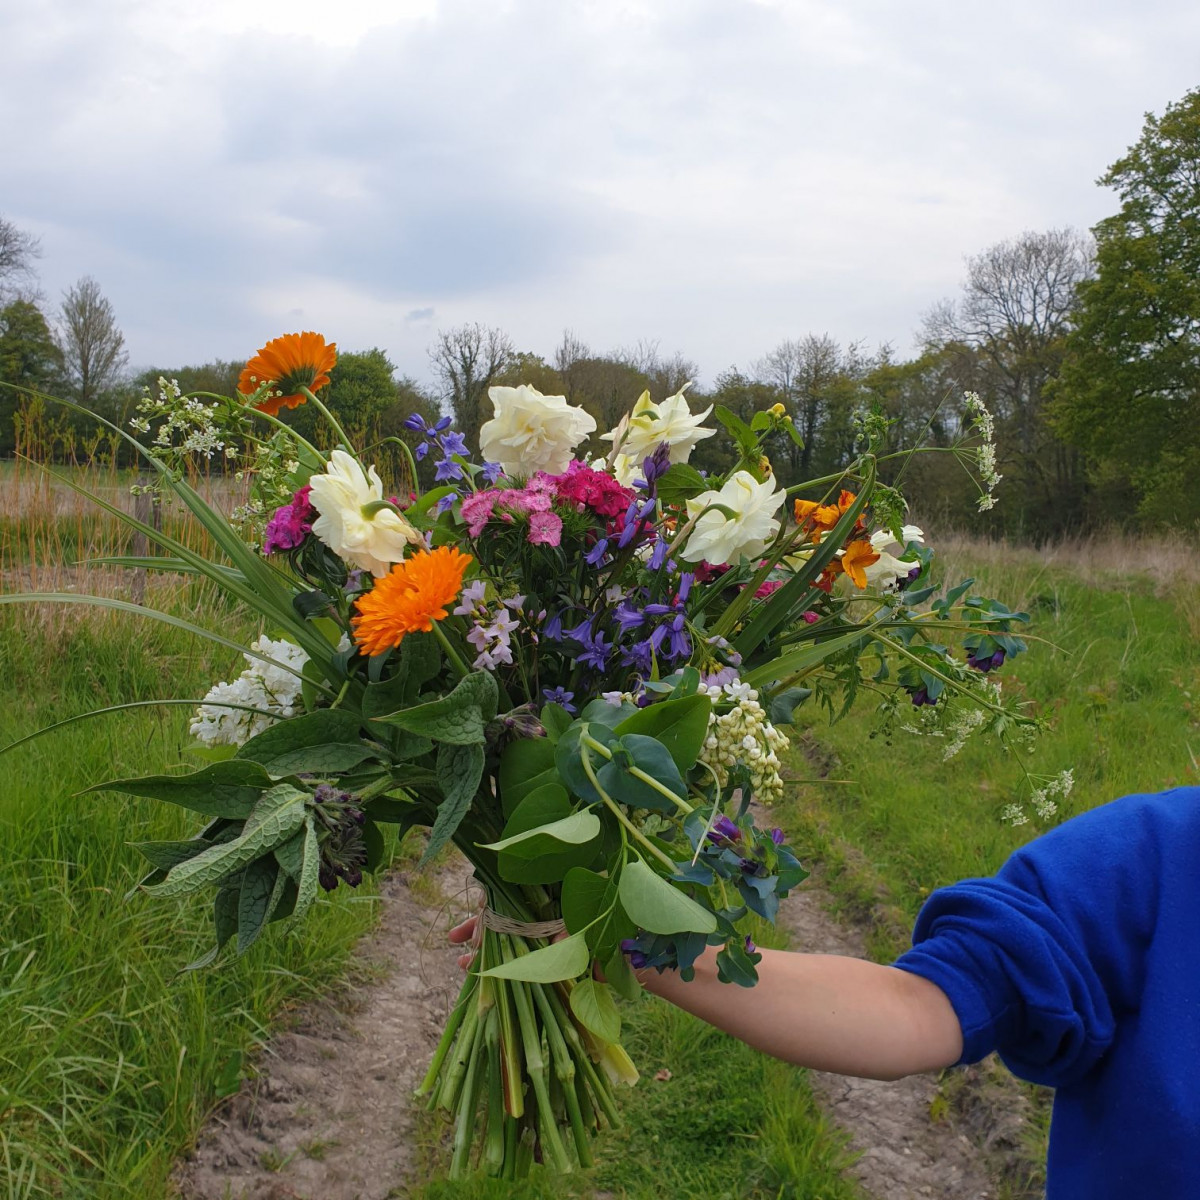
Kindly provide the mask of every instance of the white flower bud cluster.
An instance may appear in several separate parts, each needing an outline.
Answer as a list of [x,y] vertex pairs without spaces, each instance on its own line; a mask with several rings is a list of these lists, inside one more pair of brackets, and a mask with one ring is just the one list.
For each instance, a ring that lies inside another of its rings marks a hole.
[[979,708],[970,708],[962,711],[949,726],[948,733],[952,740],[945,748],[942,761],[949,761],[961,752],[972,733],[985,722],[985,712]]
[[210,405],[196,397],[184,396],[176,379],[158,378],[158,396],[152,396],[147,388],[136,409],[144,416],[132,418],[129,425],[140,435],[150,431],[150,418],[162,419],[153,443],[157,449],[171,451],[182,458],[194,454],[211,460],[218,452],[228,459],[237,458],[239,448],[224,437],[217,421],[218,407],[216,403]]
[[[1030,801],[1039,820],[1048,821],[1057,813],[1058,803],[1053,797],[1059,795],[1065,800],[1074,788],[1073,769],[1066,769],[1056,776],[1042,779],[1043,786],[1031,792]],[[1014,803],[1006,806],[1001,813],[1001,819],[1014,826],[1019,826],[1028,822],[1029,816],[1020,805]]]
[[964,392],[964,405],[971,419],[973,429],[980,436],[982,444],[976,449],[976,464],[984,490],[978,501],[979,511],[992,510],[996,502],[994,491],[1003,476],[997,472],[994,439],[994,418],[975,391]]
[[723,788],[728,782],[730,769],[742,763],[749,769],[753,795],[766,804],[782,796],[783,787],[779,754],[789,747],[789,739],[772,725],[758,699],[758,692],[745,683],[736,681],[700,686],[712,699],[713,709],[709,717],[708,733],[700,757],[712,770]]
[[[207,694],[190,725],[190,733],[206,746],[231,745],[239,746],[275,723],[273,715],[284,718],[295,715],[301,689],[301,679],[287,668],[300,672],[309,657],[303,649],[285,640],[274,641],[261,635],[250,648],[272,659],[273,663],[265,662],[249,654],[243,655],[249,665],[234,682],[218,682]],[[240,705],[261,711],[251,712],[241,708],[225,707],[230,704]]]

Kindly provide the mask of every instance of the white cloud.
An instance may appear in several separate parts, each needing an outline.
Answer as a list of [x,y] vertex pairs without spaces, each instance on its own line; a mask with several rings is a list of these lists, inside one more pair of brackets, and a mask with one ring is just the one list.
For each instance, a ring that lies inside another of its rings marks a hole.
[[1050,6],[1022,0],[998,9],[923,0],[901,6],[878,0],[850,7],[830,0],[612,0],[463,3],[459,0],[215,0],[48,0],[0,15],[9,68],[0,82],[0,120],[10,132],[0,210],[44,237],[43,281],[52,296],[84,272],[95,275],[115,304],[136,361],[166,363],[242,354],[302,316],[347,347],[383,345],[408,372],[421,376],[432,328],[469,319],[504,325],[522,346],[548,353],[568,324],[598,348],[653,337],[698,359],[706,375],[759,356],[780,338],[812,331],[907,346],[922,309],[958,287],[964,256],[1028,228],[1092,224],[1114,204],[1092,181],[1138,135],[1144,110],[1159,109],[1192,86],[1200,11],[1180,0],[1157,0],[1132,13],[1119,3]]

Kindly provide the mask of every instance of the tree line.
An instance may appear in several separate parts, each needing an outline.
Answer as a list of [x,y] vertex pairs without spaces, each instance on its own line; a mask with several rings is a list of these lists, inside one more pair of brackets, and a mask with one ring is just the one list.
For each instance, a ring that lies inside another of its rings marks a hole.
[[[913,356],[811,333],[782,341],[748,366],[721,371],[706,390],[689,390],[693,409],[719,403],[742,417],[782,403],[803,437],[772,448],[775,471],[788,484],[838,471],[853,455],[856,414],[872,404],[887,413],[896,449],[923,444],[948,451],[964,425],[963,392],[976,391],[996,417],[999,506],[988,520],[999,533],[1038,538],[1110,525],[1200,527],[1200,488],[1193,465],[1200,450],[1200,88],[1157,115],[1147,114],[1140,139],[1099,181],[1116,192],[1120,207],[1087,235],[1067,228],[1022,233],[967,258],[960,292],[923,315]],[[519,350],[501,328],[470,324],[438,332],[429,352],[432,386],[400,374],[381,349],[340,355],[327,398],[344,425],[367,442],[412,438],[403,421],[415,411],[429,419],[448,410],[474,449],[481,424],[490,417],[489,387],[527,383],[589,410],[602,432],[611,428],[643,390],[663,399],[697,377],[698,365],[681,354],[664,355],[654,341],[597,353],[569,329],[549,356]],[[32,288],[37,242],[0,218],[0,380],[65,393],[125,424],[141,391],[161,374],[178,379],[183,388],[231,394],[242,363],[222,361],[126,376],[124,344],[111,306],[90,278],[67,290],[53,328]],[[952,453],[933,454],[885,463],[885,479],[900,476],[917,512],[937,520],[962,523],[974,509],[977,493]],[[724,433],[700,444],[692,459],[700,469],[719,469],[734,458]],[[0,393],[0,454],[12,453],[17,397]],[[314,413],[302,407],[286,414],[308,437],[321,437]]]

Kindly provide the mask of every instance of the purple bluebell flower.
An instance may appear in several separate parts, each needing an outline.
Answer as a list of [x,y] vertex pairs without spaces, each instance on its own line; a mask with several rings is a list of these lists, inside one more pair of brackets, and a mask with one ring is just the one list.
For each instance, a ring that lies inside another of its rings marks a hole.
[[452,423],[452,416],[444,416],[437,421],[433,427],[434,433],[440,434],[446,431]]
[[714,822],[707,836],[714,844],[721,845],[732,842],[737,842],[741,840],[742,834],[738,826],[727,816],[723,814]]
[[644,614],[634,606],[630,599],[626,598],[621,601],[613,612],[613,618],[621,628],[622,632],[642,626],[645,620]]
[[468,449],[463,435],[455,430],[443,434],[439,440],[444,454],[448,457],[456,455],[464,457],[468,456]]
[[668,542],[664,538],[659,538],[655,543],[647,565],[650,571],[657,571],[661,569],[666,561],[670,547]]
[[435,463],[435,482],[445,482],[462,479],[464,474],[461,466],[449,458],[442,458]]
[[639,949],[636,939],[623,939],[620,944],[620,949],[627,958],[631,969],[643,969],[647,964],[647,959],[644,953]]
[[556,641],[561,640],[563,636],[562,625],[562,614],[559,612],[554,612],[546,623],[544,630],[544,635],[548,638]]
[[422,416],[418,413],[412,413],[403,422],[404,427],[415,432],[423,432],[426,428],[426,424]]
[[422,461],[429,452],[429,442],[421,442],[415,449],[414,454],[416,461]]
[[671,624],[669,636],[669,656],[676,659],[691,656],[691,642],[686,630],[686,622],[683,614],[678,614]]
[[584,648],[576,660],[581,664],[592,667],[598,671],[604,670],[611,655],[612,649],[611,645],[605,643],[605,634],[601,631],[585,639],[576,638]]
[[573,703],[574,693],[562,687],[555,687],[543,690],[543,698],[546,703],[556,703],[560,705],[569,713],[573,715],[578,711]]
[[486,462],[482,464],[481,474],[483,479],[490,485],[495,485],[498,479],[503,472],[502,465],[498,462]]
[[589,552],[585,557],[585,561],[592,566],[598,566],[602,561],[607,551],[608,543],[608,538],[601,538]]
[[440,515],[448,511],[457,500],[459,496],[454,492],[450,492],[437,501],[435,506],[436,512]]
[[663,442],[658,445],[654,452],[643,460],[642,466],[643,472],[647,485],[652,485],[665,473],[671,464],[669,443]]
[[622,647],[620,652],[622,665],[632,668],[643,675],[649,675],[653,665],[653,651],[649,640],[643,640],[626,647]]

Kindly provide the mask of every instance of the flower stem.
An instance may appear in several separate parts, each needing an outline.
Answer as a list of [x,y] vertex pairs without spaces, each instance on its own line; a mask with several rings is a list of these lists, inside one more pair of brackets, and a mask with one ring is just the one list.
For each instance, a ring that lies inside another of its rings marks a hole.
[[353,445],[337,420],[329,410],[308,387],[300,387],[302,391],[308,399],[326,419],[346,450],[351,454],[355,453]]
[[587,738],[580,738],[581,762],[585,773],[602,800],[619,822],[642,847],[657,858],[673,873],[676,869],[675,863],[644,836],[630,821],[599,783],[593,770],[586,742],[592,740]]
[[470,669],[449,641],[436,619],[432,624],[432,629],[451,665],[461,678],[471,673]]

